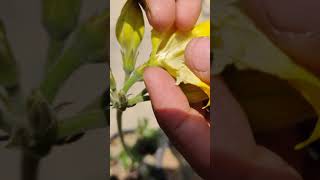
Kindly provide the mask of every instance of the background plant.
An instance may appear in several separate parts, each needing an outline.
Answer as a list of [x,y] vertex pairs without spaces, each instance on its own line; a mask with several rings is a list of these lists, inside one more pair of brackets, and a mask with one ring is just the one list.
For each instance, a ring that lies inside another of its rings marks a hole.
[[82,1],[78,0],[65,1],[61,0],[42,0],[42,23],[49,36],[50,42],[44,76],[40,84],[29,94],[25,96],[22,92],[21,77],[18,64],[12,51],[7,37],[4,25],[1,22],[0,33],[0,65],[1,69],[0,74],[1,103],[0,112],[0,127],[3,132],[0,139],[8,141],[6,147],[20,149],[22,153],[22,179],[37,179],[37,171],[39,163],[43,158],[49,154],[53,146],[66,144],[77,140],[81,137],[89,130],[97,128],[107,127],[106,112],[103,104],[108,96],[102,94],[95,99],[83,109],[72,116],[68,116],[61,119],[59,115],[62,109],[71,103],[66,101],[61,104],[55,104],[56,95],[65,84],[66,80],[73,75],[76,70],[88,64],[99,63],[104,66],[107,58],[107,49],[106,45],[108,26],[108,19],[109,13],[107,9],[93,16],[84,22],[78,22]]

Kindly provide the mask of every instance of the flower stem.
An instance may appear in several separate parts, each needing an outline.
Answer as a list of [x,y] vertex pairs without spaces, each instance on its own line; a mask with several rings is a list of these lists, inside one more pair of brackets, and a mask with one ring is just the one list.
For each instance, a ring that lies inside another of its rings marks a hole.
[[49,69],[51,65],[53,65],[58,57],[61,53],[63,49],[64,43],[63,41],[55,39],[50,39],[47,55],[47,61],[46,68]]
[[124,85],[122,89],[124,93],[127,93],[132,86],[137,82],[142,79],[142,76],[145,68],[148,67],[148,63],[144,63],[146,64],[143,64],[136,69],[134,71],[132,74],[127,80]]
[[62,85],[76,69],[82,65],[83,64],[79,63],[78,59],[75,54],[68,52],[70,53],[66,53],[60,57],[58,61],[49,69],[48,73],[43,81],[42,80],[41,89],[42,91],[44,96],[48,99],[49,103],[52,103]]
[[119,110],[117,110],[117,119],[118,131],[122,147],[123,147],[125,151],[129,156],[130,158],[131,156],[131,155],[128,147],[126,143],[125,144],[124,136],[122,128],[122,119],[123,111]]

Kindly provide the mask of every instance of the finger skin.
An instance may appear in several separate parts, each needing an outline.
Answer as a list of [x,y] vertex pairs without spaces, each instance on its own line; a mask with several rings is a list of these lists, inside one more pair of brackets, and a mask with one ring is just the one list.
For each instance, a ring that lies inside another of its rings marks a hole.
[[177,28],[182,31],[187,31],[191,30],[196,23],[198,18],[199,18],[201,10],[201,0],[177,0],[176,3],[176,21],[175,23]]
[[197,75],[200,79],[208,84],[210,84],[210,39],[208,38],[196,38],[191,41],[188,45],[185,51],[185,57],[187,66]]
[[196,171],[203,177],[208,177],[210,166],[210,128],[207,121],[203,117],[202,115],[189,106],[187,99],[179,87],[175,83],[174,79],[166,72],[160,68],[147,68],[144,73],[144,80],[152,102],[154,111],[160,126],[168,136],[171,141]]
[[175,0],[146,0],[146,11],[147,17],[151,26],[157,30],[162,32],[167,30],[174,25],[175,19]]
[[253,180],[257,179],[262,180],[273,179],[302,180],[301,176],[284,161],[279,156],[263,147],[257,145],[255,141],[246,116],[237,102],[221,78],[213,77],[213,83],[214,87],[213,92],[213,107],[211,113],[213,121],[213,142],[212,146],[213,152],[212,151],[213,175],[214,179],[233,179],[237,177],[241,177],[241,179],[246,179]]
[[319,49],[320,45],[320,40],[318,33],[320,30],[320,21],[315,17],[319,17],[320,0],[293,1],[287,0],[280,0],[276,1],[270,0],[241,0],[241,2],[246,9],[246,11],[250,17],[255,23],[273,42],[296,62],[312,71],[312,72],[320,76],[320,51],[315,51],[315,49]]

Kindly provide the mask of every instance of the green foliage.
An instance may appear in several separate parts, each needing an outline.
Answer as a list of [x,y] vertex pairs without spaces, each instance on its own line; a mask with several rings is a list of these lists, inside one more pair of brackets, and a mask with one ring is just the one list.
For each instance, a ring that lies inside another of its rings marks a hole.
[[12,53],[7,36],[4,25],[0,19],[0,85],[1,85],[8,88],[12,87],[17,86],[18,82],[18,71],[17,67],[16,62]]

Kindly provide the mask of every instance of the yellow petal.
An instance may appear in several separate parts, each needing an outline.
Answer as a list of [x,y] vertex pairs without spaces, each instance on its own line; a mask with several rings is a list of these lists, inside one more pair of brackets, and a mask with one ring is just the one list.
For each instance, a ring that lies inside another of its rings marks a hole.
[[[199,79],[188,67],[185,63],[184,54],[185,49],[187,45],[193,38],[202,37],[210,37],[210,21],[205,21],[194,27],[192,31],[188,32],[176,32],[170,35],[170,33],[158,33],[155,31],[153,31],[152,36],[152,42],[154,50],[153,49],[154,54],[151,55],[152,61],[156,61],[158,65],[159,65],[168,71],[172,76],[176,78],[177,85],[181,83],[186,84],[191,84],[200,88],[204,91],[210,100],[210,86]],[[208,106],[211,105],[209,101]]]

